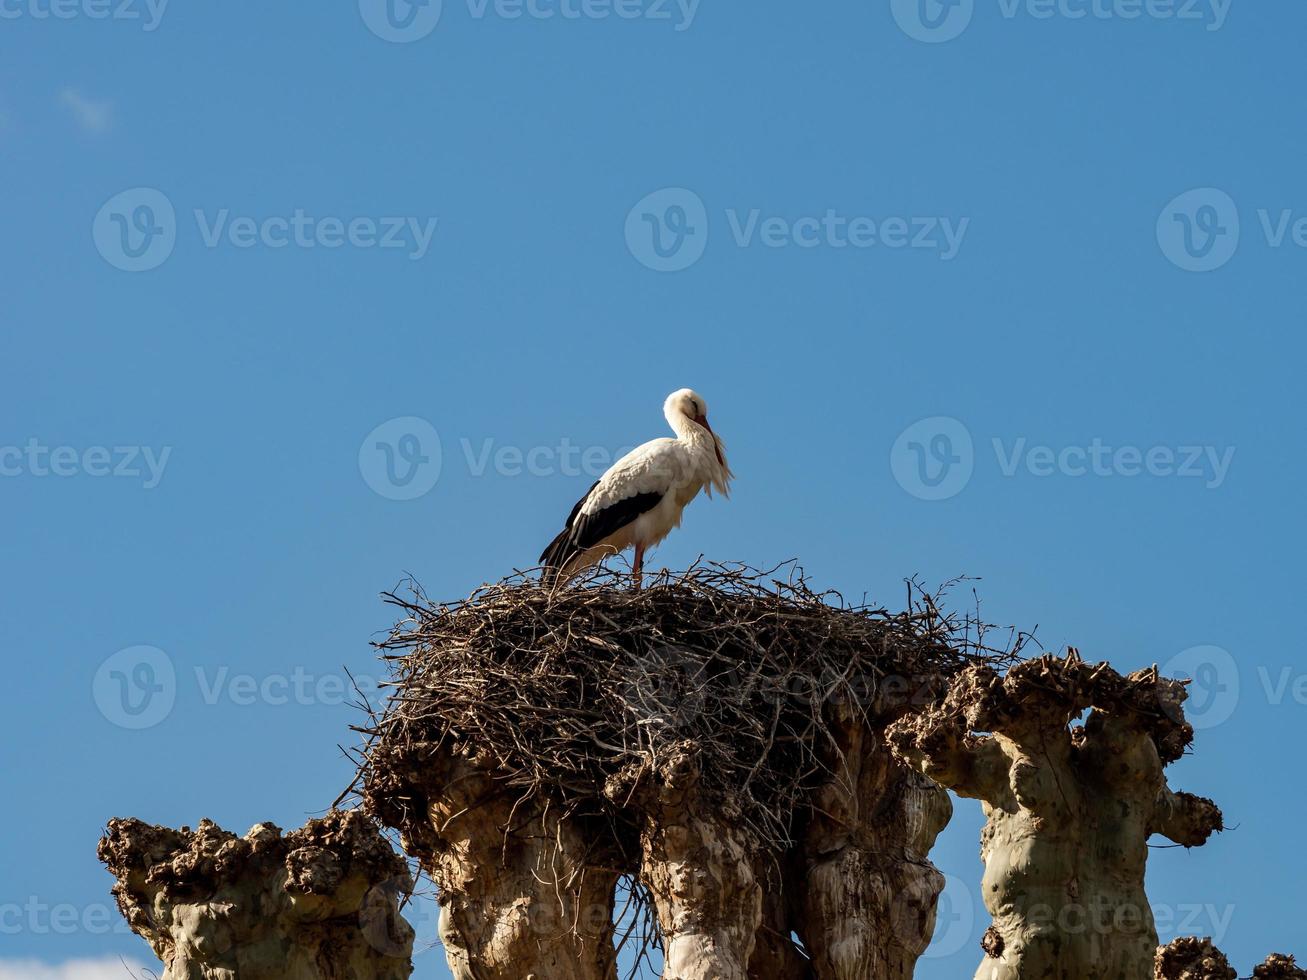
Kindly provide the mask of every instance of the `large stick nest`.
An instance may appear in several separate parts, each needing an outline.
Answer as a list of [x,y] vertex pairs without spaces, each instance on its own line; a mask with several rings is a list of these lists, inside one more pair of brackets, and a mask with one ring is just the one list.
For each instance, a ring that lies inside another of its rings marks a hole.
[[990,647],[978,616],[945,616],[932,596],[909,584],[907,612],[847,604],[838,594],[815,592],[792,565],[769,571],[701,564],[683,573],[664,573],[641,591],[632,591],[627,577],[598,569],[573,587],[550,590],[522,577],[483,588],[459,603],[432,603],[415,587],[410,596],[387,595],[404,617],[380,647],[394,670],[394,693],[368,726],[359,781],[368,807],[390,826],[404,827],[422,815],[404,811],[404,781],[415,753],[453,750],[475,758],[508,787],[526,796],[541,793],[572,811],[624,819],[624,810],[643,780],[657,779],[664,762],[692,752],[710,792],[753,833],[759,846],[777,851],[789,847],[804,792],[827,776],[838,752],[833,724],[862,720],[879,730],[896,717],[943,694],[949,679],[972,664],[1009,662],[1013,655]]

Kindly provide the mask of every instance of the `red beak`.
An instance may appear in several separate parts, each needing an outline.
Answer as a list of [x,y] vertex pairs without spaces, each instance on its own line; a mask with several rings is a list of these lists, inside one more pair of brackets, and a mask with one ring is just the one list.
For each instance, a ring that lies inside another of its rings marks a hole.
[[[706,416],[701,415],[694,418],[693,421],[701,426],[713,436],[713,432]],[[725,468],[725,462],[714,434],[713,439],[715,453],[720,465]]]

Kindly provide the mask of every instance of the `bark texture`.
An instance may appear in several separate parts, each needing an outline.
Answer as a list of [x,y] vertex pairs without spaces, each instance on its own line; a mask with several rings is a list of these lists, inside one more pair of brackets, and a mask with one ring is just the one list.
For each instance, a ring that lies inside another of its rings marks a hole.
[[412,890],[406,865],[363,814],[334,812],[286,835],[272,824],[260,824],[241,838],[206,820],[193,832],[149,825],[134,819],[112,819],[97,852],[117,880],[112,892],[132,929],[146,940],[166,966],[165,980],[404,980],[411,974],[412,930],[399,914],[399,901]]
[[1155,960],[1155,980],[1237,980],[1237,974],[1223,953],[1213,945],[1210,938],[1181,937],[1158,949]]
[[643,796],[640,878],[653,898],[663,939],[664,955],[663,980],[747,980],[763,910],[763,891],[756,872],[759,856],[748,834],[740,827],[739,815],[704,790],[697,758],[690,747],[673,750]]
[[441,906],[440,932],[455,980],[615,980],[614,923],[615,890],[621,876],[634,876],[651,897],[663,944],[665,980],[907,980],[932,935],[936,902],[944,881],[925,856],[952,812],[945,790],[893,759],[877,725],[852,708],[840,720],[838,744],[830,745],[826,775],[797,813],[784,815],[799,831],[799,840],[787,854],[761,849],[725,790],[704,777],[702,757],[692,739],[665,747],[656,766],[635,764],[606,783],[603,798],[623,815],[620,822],[564,814],[506,784],[491,759],[424,742],[374,757],[365,795],[369,808],[383,823],[400,829],[404,848],[421,862],[438,887]]
[[1297,966],[1294,956],[1276,953],[1270,955],[1265,962],[1255,968],[1253,974],[1255,980],[1307,980],[1307,971]]
[[[1154,980],[1235,980],[1238,975],[1222,952],[1214,946],[1210,938],[1181,937],[1158,949],[1155,960]],[[1297,966],[1293,956],[1273,954],[1253,971],[1253,980],[1307,980],[1307,972]]]
[[779,882],[773,878],[764,888],[762,916],[748,970],[749,980],[818,980],[811,962],[792,938],[797,918],[788,901],[788,894],[801,879],[801,871],[792,860]]
[[868,728],[854,711],[844,710],[832,727],[838,738],[827,764],[833,776],[816,793],[811,820],[803,844],[803,870],[798,930],[808,948],[817,977],[826,980],[908,980],[933,935],[937,902],[945,877],[931,865],[926,856],[953,812],[947,793],[936,784],[898,764],[876,732]]
[[[1049,656],[1015,665],[1003,678],[987,666],[975,665],[954,681],[944,702],[930,711],[898,721],[889,732],[894,751],[928,777],[964,796],[980,799],[988,821],[982,839],[984,904],[995,921],[976,980],[1134,980],[1151,975],[1158,943],[1154,921],[1143,886],[1148,838],[1155,832],[1185,846],[1200,845],[1222,827],[1220,811],[1211,801],[1168,789],[1163,771],[1193,739],[1183,715],[1184,685],[1159,677],[1155,668],[1123,677],[1106,664],[1086,665],[1073,650],[1065,660]],[[1070,721],[1092,707],[1083,727],[1070,729]]]
[[537,798],[525,798],[496,778],[489,760],[439,746],[419,744],[387,762],[388,786],[370,785],[367,800],[384,822],[401,830],[403,846],[419,860],[438,888],[440,907],[440,935],[454,980],[616,980],[613,915],[619,870],[615,847],[601,821],[566,815]]

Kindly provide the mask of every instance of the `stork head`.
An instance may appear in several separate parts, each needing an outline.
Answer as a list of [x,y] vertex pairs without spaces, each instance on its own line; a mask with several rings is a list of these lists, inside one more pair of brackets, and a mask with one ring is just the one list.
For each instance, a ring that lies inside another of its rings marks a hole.
[[684,388],[670,394],[664,403],[664,413],[670,423],[679,430],[678,421],[686,419],[710,433],[712,431],[708,423],[706,400],[693,389]]
[[711,441],[717,460],[723,471],[727,471],[721,440],[715,435],[709,424],[706,402],[702,395],[689,388],[684,388],[670,394],[664,403],[664,414],[675,431],[682,433],[685,420],[702,430]]

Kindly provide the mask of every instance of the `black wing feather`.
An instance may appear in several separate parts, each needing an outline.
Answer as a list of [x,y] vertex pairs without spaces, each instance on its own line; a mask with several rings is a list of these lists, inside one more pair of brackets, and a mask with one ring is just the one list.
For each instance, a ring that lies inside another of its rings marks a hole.
[[560,568],[578,554],[596,545],[659,504],[665,494],[657,492],[636,494],[616,502],[593,514],[583,515],[580,510],[597,485],[597,481],[574,506],[564,529],[546,548],[540,558],[541,565],[548,568]]

